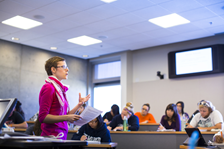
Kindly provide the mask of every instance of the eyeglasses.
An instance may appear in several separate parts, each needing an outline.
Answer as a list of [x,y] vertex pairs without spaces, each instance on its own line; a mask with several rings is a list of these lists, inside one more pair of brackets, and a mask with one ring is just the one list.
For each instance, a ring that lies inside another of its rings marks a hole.
[[148,111],[148,109],[142,108],[142,110],[147,111]]
[[88,122],[94,124],[98,122],[97,120],[96,121],[92,121]]
[[202,101],[198,104],[201,105],[203,105],[207,107],[210,107],[209,103],[206,102],[206,101]]
[[69,66],[62,65],[64,66],[58,66],[55,68],[57,68],[70,69],[67,67]]

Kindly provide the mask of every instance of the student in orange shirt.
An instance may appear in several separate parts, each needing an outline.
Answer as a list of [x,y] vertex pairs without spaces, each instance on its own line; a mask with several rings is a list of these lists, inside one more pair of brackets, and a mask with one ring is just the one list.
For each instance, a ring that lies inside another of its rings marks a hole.
[[150,109],[150,105],[147,103],[142,106],[142,111],[140,112],[136,112],[135,114],[139,119],[139,123],[156,123],[156,120],[155,120],[153,115],[150,113],[148,113]]

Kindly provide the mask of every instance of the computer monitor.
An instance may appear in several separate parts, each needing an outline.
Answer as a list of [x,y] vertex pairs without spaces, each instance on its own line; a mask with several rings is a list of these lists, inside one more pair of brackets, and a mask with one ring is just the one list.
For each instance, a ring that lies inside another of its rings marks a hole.
[[15,98],[10,98],[8,99],[0,99],[0,132],[1,134],[2,127],[7,120],[11,112],[14,108],[17,102],[17,99]]

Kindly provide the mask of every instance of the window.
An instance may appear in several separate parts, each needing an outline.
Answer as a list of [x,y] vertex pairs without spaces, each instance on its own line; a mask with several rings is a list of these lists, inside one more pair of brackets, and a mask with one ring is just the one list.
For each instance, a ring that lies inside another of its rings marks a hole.
[[120,84],[111,84],[109,85],[103,85],[95,86],[94,89],[94,105],[93,103],[94,108],[98,109],[102,111],[103,111],[102,116],[107,112],[111,110],[111,106],[114,104],[117,104],[121,109],[121,88]]
[[119,61],[113,61],[115,62],[111,62],[98,64],[95,65],[95,78],[93,79],[105,79],[109,78],[120,77],[121,73],[121,62]]

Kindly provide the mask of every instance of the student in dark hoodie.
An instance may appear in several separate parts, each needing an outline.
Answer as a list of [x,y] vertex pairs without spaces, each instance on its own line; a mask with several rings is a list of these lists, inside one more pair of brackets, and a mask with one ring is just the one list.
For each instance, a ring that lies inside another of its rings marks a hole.
[[138,131],[139,127],[139,121],[138,117],[133,114],[133,106],[131,102],[128,102],[124,108],[123,107],[122,113],[114,117],[111,122],[107,128],[111,131],[112,130],[123,130],[123,120],[125,116],[128,120],[128,130],[134,131]]
[[111,142],[110,132],[108,130],[106,125],[103,121],[103,119],[101,115],[99,115],[99,116],[88,123],[84,125],[79,129],[77,133],[75,133],[71,139],[74,140],[78,140],[85,141],[83,140],[92,141],[109,142]]

